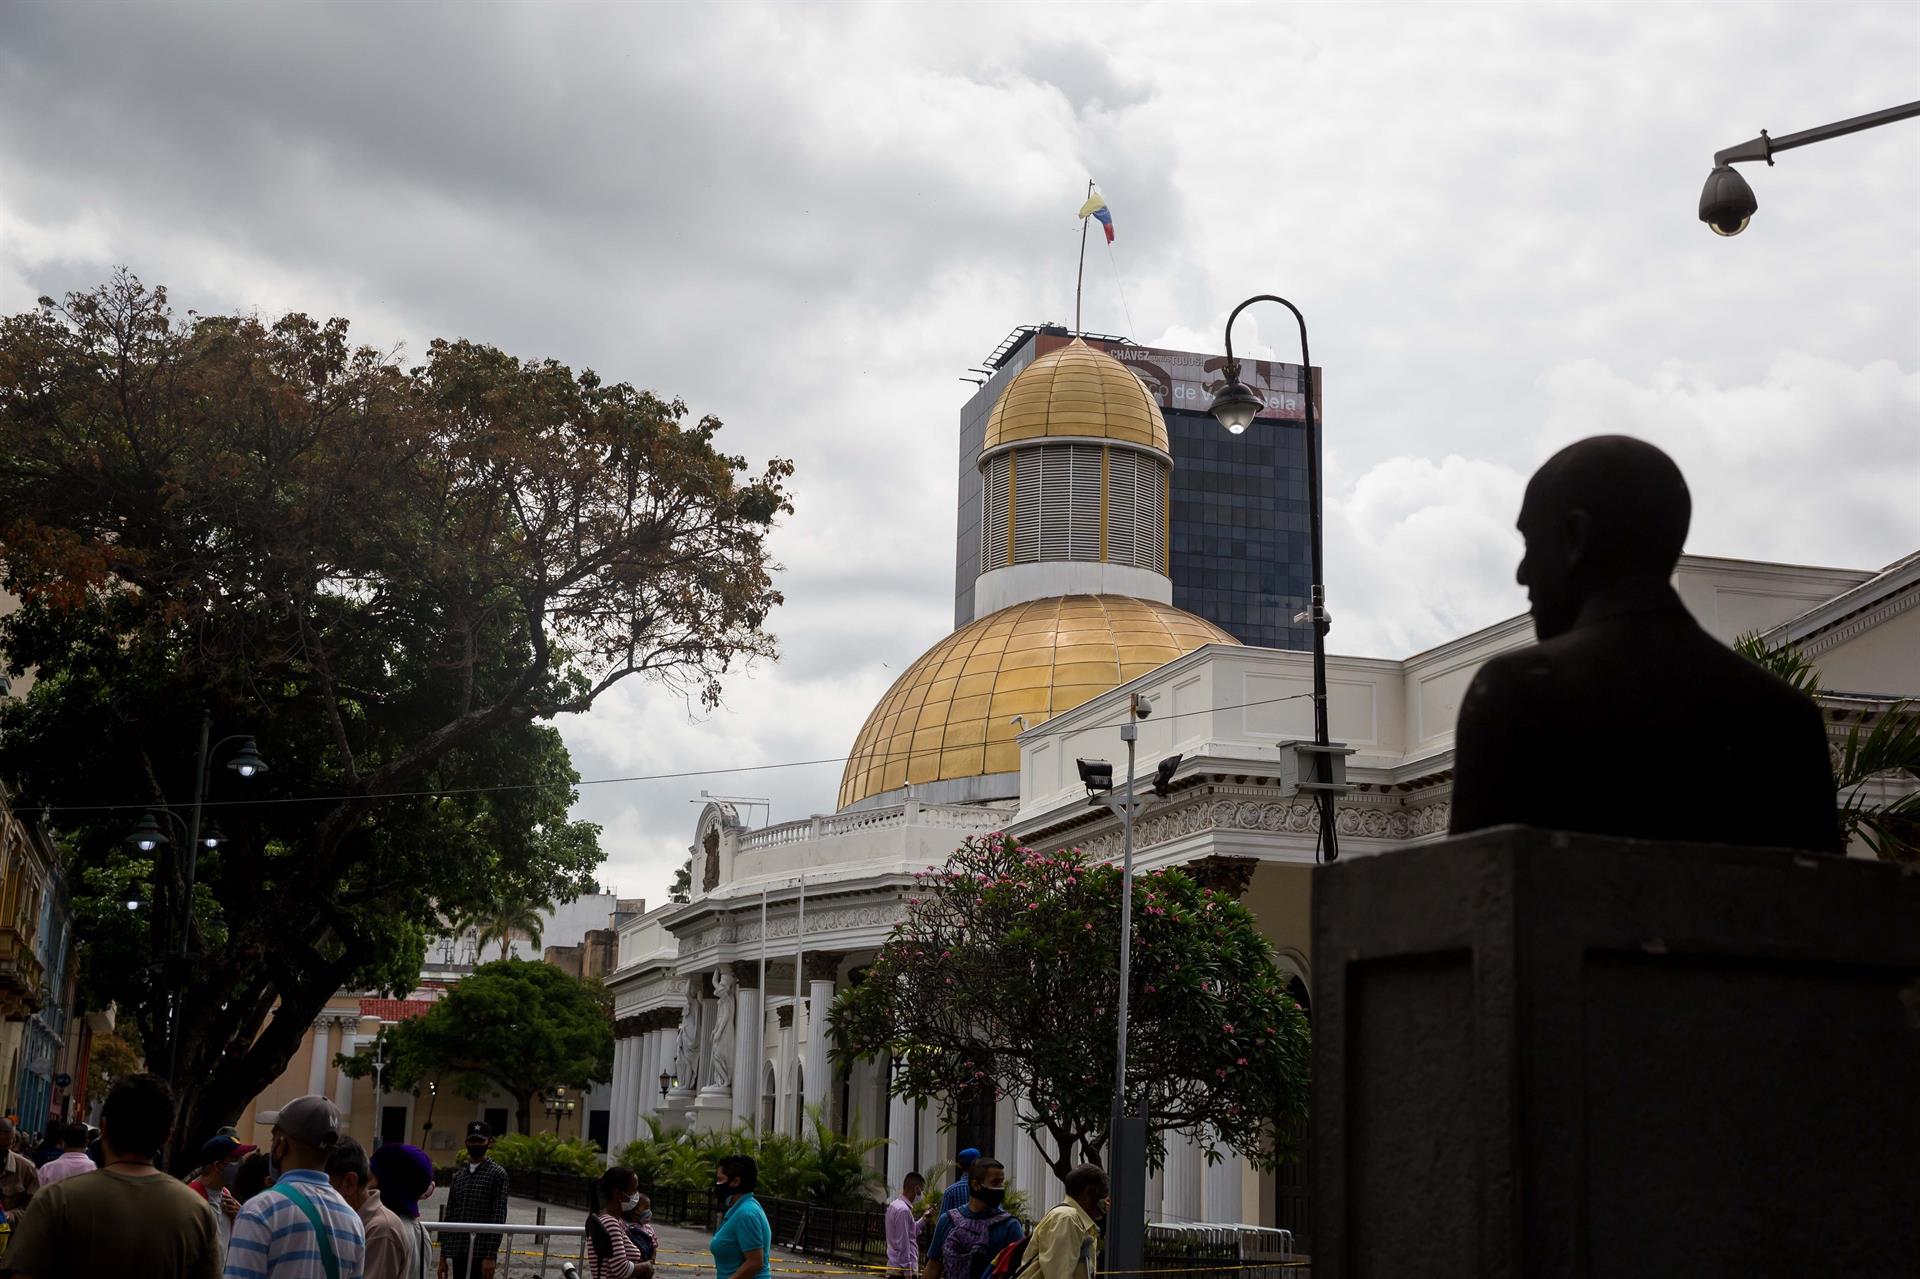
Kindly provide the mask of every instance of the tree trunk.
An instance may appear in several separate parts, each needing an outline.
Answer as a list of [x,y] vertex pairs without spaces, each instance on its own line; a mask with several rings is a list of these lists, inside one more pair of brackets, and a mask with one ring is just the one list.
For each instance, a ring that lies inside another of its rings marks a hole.
[[516,1103],[516,1119],[517,1131],[523,1134],[531,1134],[533,1130],[531,1126],[531,1105],[534,1094],[533,1090],[524,1091],[512,1090]]

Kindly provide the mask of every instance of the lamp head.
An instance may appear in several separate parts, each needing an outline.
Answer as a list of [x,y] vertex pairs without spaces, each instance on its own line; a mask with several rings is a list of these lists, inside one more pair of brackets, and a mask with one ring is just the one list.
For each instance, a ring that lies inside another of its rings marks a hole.
[[1079,759],[1076,762],[1080,778],[1090,794],[1113,789],[1113,765],[1107,761]]
[[1262,398],[1240,381],[1240,366],[1236,361],[1226,367],[1227,381],[1216,394],[1210,406],[1210,413],[1232,434],[1237,435],[1244,432],[1264,406]]
[[1162,798],[1168,797],[1173,776],[1183,758],[1183,754],[1176,754],[1159,761],[1152,785],[1153,794]]
[[248,737],[243,742],[239,750],[227,766],[245,779],[268,771],[268,766],[257,750],[255,739]]
[[169,843],[169,838],[160,828],[153,812],[148,810],[125,841],[143,852],[150,852]]
[[210,824],[201,834],[201,846],[208,850],[214,850],[226,842],[227,838],[216,821]]
[[1723,236],[1735,236],[1745,229],[1757,207],[1757,200],[1749,184],[1731,165],[1720,164],[1712,169],[1703,187],[1699,207],[1699,218],[1717,234]]

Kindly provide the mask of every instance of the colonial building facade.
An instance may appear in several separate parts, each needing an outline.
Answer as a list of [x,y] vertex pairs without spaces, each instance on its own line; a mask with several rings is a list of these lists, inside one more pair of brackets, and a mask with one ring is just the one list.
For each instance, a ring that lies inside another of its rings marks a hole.
[[[1016,422],[987,420],[981,457],[983,551],[975,598],[994,607],[934,646],[883,696],[851,747],[834,813],[750,830],[727,803],[708,802],[694,827],[692,900],[652,910],[621,927],[615,972],[614,1150],[650,1119],[670,1127],[796,1129],[812,1107],[831,1125],[887,1138],[883,1172],[893,1186],[911,1168],[937,1179],[960,1146],[993,1150],[1037,1206],[1061,1190],[1019,1124],[1020,1097],[956,1097],[922,1108],[890,1095],[886,1061],[834,1069],[824,1028],[833,999],[860,975],[906,910],[915,874],[941,862],[965,836],[1003,829],[1036,846],[1077,845],[1118,858],[1118,819],[1088,802],[1074,760],[1099,757],[1125,769],[1119,729],[1136,694],[1152,709],[1139,728],[1140,773],[1178,754],[1169,795],[1144,809],[1136,827],[1137,866],[1183,865],[1248,904],[1310,1012],[1313,973],[1308,913],[1318,811],[1299,791],[1291,743],[1311,738],[1309,654],[1248,646],[1167,602],[1162,554],[1130,537],[1118,567],[1104,560],[1112,521],[1140,528],[1142,495],[1165,494],[1166,439],[1140,418],[1138,380],[1119,363],[1075,343],[1032,362],[999,401],[1024,415]],[[1460,700],[1480,664],[1533,638],[1522,615],[1406,658],[1329,657],[1328,694],[1332,736],[1352,750],[1336,818],[1343,856],[1376,855],[1443,837],[1449,824],[1454,730]],[[1920,691],[1920,554],[1877,573],[1686,556],[1674,586],[1704,627],[1726,641],[1751,630],[1797,644],[1822,666],[1834,740]],[[1302,1191],[1297,1173],[1259,1174],[1234,1159],[1207,1165],[1196,1134],[1177,1135],[1149,1190],[1149,1212],[1160,1221],[1293,1225]],[[1022,504],[1022,476],[1051,466],[1075,477],[1061,503]],[[1115,448],[1142,459],[1153,481],[1110,490]],[[1044,452],[1032,469],[1025,450],[1072,448],[1064,460]],[[1877,793],[1894,794],[1913,780],[1877,779]]]

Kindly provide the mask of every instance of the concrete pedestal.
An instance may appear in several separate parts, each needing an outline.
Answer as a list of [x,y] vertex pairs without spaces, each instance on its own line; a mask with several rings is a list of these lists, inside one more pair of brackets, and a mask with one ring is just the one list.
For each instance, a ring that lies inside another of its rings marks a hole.
[[734,1126],[732,1089],[703,1088],[696,1096],[692,1109],[692,1126],[698,1131],[728,1132]]
[[1920,878],[1889,865],[1769,851],[1600,839],[1507,827],[1421,848],[1344,861],[1315,871],[1313,1099],[1317,1278],[1441,1276],[1920,1275],[1920,1199],[1913,1178],[1920,1126]]

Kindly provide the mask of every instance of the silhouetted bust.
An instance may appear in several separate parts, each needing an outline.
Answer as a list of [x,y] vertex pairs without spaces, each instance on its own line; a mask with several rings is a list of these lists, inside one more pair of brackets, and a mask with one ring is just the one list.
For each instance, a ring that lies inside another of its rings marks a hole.
[[1581,440],[1553,456],[1531,477],[1517,524],[1526,544],[1517,580],[1527,588],[1538,644],[1493,658],[1478,672],[1463,701],[1458,723],[1451,830],[1456,834],[1505,823],[1640,838],[1842,851],[1823,717],[1812,700],[1709,636],[1689,615],[1670,582],[1690,521],[1689,491],[1674,461],[1650,444],[1622,435]]

